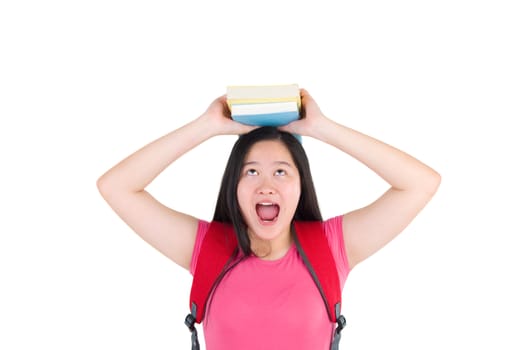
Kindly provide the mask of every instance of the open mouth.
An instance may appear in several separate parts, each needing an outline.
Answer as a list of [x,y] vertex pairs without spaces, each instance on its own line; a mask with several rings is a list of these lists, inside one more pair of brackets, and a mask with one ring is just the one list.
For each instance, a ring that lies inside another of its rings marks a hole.
[[278,205],[274,203],[262,202],[264,203],[258,203],[256,206],[256,212],[259,218],[264,222],[271,222],[275,221],[278,216],[280,209],[279,205]]

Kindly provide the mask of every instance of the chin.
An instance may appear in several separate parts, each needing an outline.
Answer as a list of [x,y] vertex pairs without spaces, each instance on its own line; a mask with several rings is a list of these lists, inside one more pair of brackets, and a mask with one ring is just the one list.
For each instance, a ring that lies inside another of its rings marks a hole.
[[280,236],[284,232],[289,232],[289,223],[284,224],[283,220],[276,219],[272,221],[264,221],[257,218],[256,223],[250,226],[249,229],[254,235],[260,239],[265,240],[272,240]]

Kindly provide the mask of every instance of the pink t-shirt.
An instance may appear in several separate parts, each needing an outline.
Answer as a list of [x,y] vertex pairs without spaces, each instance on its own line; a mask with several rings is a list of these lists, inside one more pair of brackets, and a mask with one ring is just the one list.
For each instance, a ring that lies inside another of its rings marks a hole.
[[[203,324],[204,336],[207,350],[256,350],[260,349],[271,350],[291,349],[314,350],[329,349],[334,326],[329,319],[323,300],[309,272],[305,266],[294,243],[284,257],[273,261],[263,260],[256,257],[248,257],[226,274],[219,284],[208,306]],[[342,217],[338,216],[324,222],[324,229],[335,260],[342,289],[350,270],[345,251],[342,230]],[[200,221],[192,260],[191,273],[194,274],[201,244],[209,226],[208,222]]]

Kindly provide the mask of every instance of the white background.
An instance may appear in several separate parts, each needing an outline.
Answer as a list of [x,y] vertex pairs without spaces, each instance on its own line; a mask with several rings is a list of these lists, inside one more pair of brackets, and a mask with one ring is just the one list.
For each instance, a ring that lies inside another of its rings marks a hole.
[[[350,325],[343,333],[342,349],[526,349],[527,303],[525,242],[526,224],[525,118],[527,114],[527,12],[519,6],[523,1],[277,1],[10,1],[0,4],[0,159],[1,163],[0,278],[0,349],[189,349],[190,336],[182,321],[186,315],[191,276],[141,240],[115,215],[98,194],[95,182],[104,171],[143,145],[197,117],[230,84],[296,83],[309,90],[326,114],[337,121],[396,146],[435,168],[442,176],[442,185],[433,200],[397,239],[351,272],[344,293],[344,312]],[[226,157],[236,137],[222,137],[205,142],[168,169],[148,189],[165,204],[204,219],[211,218]],[[356,161],[315,140],[304,138],[325,218],[368,204],[386,189],[386,184]]]

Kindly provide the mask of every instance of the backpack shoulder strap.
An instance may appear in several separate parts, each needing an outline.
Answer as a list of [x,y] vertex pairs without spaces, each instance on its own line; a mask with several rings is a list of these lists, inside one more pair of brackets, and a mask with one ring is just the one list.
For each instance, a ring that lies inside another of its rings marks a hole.
[[295,221],[293,226],[294,228],[293,237],[298,250],[316,285],[325,303],[329,318],[333,322],[337,324],[331,345],[331,350],[338,349],[341,333],[346,324],[346,320],[341,313],[341,286],[335,261],[325,234],[322,222],[314,221]]
[[201,323],[204,316],[207,300],[218,278],[226,265],[231,258],[237,246],[237,240],[232,226],[228,224],[212,221],[202,243],[196,266],[191,289],[190,300],[190,305],[191,313],[197,323]]
[[313,278],[324,300],[330,319],[336,323],[340,312],[341,294],[340,282],[334,258],[330,248],[321,222],[315,221],[296,221],[294,224],[297,243],[297,248]]
[[203,240],[199,254],[193,278],[190,296],[190,307],[191,313],[186,316],[185,323],[191,333],[191,345],[192,350],[199,350],[200,348],[197,331],[195,327],[195,323],[201,323],[204,316],[207,301],[217,281],[222,277],[222,273],[230,258],[232,257],[237,245],[237,240],[232,226],[224,223],[214,221],[210,223],[209,228]]

